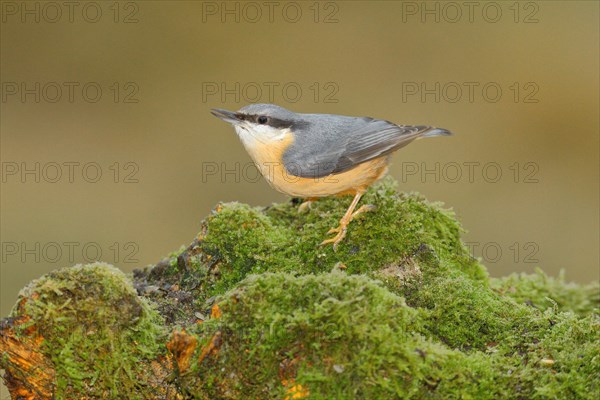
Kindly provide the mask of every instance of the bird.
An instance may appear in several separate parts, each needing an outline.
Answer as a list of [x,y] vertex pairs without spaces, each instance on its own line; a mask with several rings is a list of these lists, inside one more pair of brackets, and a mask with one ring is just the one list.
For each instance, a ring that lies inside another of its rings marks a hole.
[[250,104],[235,112],[216,108],[210,111],[213,115],[232,125],[246,150],[263,176],[274,189],[290,196],[304,199],[301,210],[321,197],[352,195],[353,200],[337,226],[326,233],[336,235],[322,241],[321,245],[333,244],[334,251],[346,235],[350,222],[358,215],[376,208],[370,204],[356,208],[361,198],[369,186],[383,177],[387,172],[391,154],[418,138],[453,135],[449,130],[428,126],[398,125],[383,119],[326,114],[297,113],[274,104]]

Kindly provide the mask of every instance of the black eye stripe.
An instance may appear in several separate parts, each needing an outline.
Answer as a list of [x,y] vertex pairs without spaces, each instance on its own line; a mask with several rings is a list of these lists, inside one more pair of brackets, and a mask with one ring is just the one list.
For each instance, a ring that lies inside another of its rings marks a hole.
[[277,128],[289,128],[294,125],[292,121],[287,121],[275,118],[269,118],[266,124],[272,127]]
[[[266,122],[261,125],[267,125],[276,128],[290,128],[295,124],[291,121],[288,121],[272,117],[268,117]],[[241,120],[248,121],[255,123],[261,123],[258,121],[259,117],[266,117],[265,115],[250,114],[236,113],[236,117]]]

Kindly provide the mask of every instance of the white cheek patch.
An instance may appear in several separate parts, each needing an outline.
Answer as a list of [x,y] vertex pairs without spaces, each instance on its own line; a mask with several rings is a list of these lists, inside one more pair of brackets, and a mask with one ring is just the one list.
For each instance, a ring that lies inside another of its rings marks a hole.
[[285,129],[278,129],[277,132],[276,137],[275,135],[274,140],[280,141],[284,140],[290,133],[292,131],[288,128],[283,128]]
[[259,139],[263,138],[271,141],[274,140],[282,140],[285,136],[288,133],[289,129],[285,129],[275,128],[268,125],[258,125],[254,124],[251,128],[254,132],[255,136]]
[[265,125],[251,124],[253,125],[247,125],[243,127],[238,126],[234,127],[241,140],[246,147],[256,147],[257,142],[263,144],[267,145],[275,141],[282,141],[290,132],[290,128],[280,129]]

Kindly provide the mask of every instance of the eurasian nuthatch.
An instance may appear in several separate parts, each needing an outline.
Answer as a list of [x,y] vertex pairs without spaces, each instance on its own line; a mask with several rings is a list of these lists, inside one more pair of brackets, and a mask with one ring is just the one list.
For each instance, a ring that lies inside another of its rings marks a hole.
[[273,188],[288,195],[307,199],[307,204],[319,197],[335,195],[354,195],[353,201],[340,221],[339,227],[331,229],[328,233],[336,233],[335,237],[324,240],[322,244],[333,243],[334,247],[345,237],[348,225],[355,216],[374,207],[366,204],[354,211],[361,197],[369,186],[386,174],[390,154],[418,138],[451,135],[448,130],[427,126],[415,126],[397,125],[388,121],[366,117],[355,117],[325,114],[299,114],[273,104],[252,104],[234,112],[213,108],[212,114],[233,125],[240,139],[259,170]]

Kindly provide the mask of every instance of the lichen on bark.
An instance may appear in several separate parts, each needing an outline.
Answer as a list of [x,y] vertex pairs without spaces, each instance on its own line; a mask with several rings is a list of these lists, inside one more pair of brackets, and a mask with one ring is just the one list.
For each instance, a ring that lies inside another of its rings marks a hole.
[[[103,263],[60,269],[32,282],[21,293],[12,314],[0,326],[1,367],[14,398],[87,398],[208,399],[271,398],[279,399],[414,398],[595,398],[600,386],[600,334],[598,285],[575,285],[540,273],[490,279],[483,265],[470,255],[460,238],[462,230],[453,213],[425,200],[422,196],[397,192],[390,178],[369,189],[363,201],[377,206],[377,210],[363,215],[350,225],[348,235],[336,251],[319,245],[326,231],[337,223],[349,200],[333,197],[315,202],[307,213],[299,213],[296,200],[259,209],[238,203],[219,204],[202,223],[200,232],[190,246],[181,248],[157,264],[135,272],[131,278]],[[24,362],[29,354],[41,368]]]

